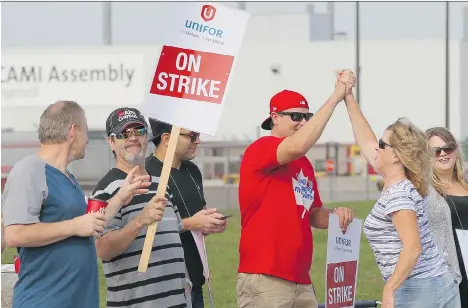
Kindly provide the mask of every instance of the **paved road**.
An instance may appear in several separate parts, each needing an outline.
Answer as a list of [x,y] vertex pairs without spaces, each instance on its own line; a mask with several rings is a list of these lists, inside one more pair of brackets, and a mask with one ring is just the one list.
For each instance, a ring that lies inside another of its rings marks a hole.
[[[323,202],[341,202],[350,201],[373,200],[377,200],[380,194],[376,187],[376,183],[369,179],[366,187],[366,177],[354,176],[356,177],[327,177],[319,178],[318,181],[319,192]],[[238,185],[226,185],[213,182],[208,182],[208,185],[204,184],[205,196],[209,207],[215,207],[220,209],[233,208],[238,208]],[[90,191],[86,189],[86,193],[89,195]]]
[[12,302],[14,286],[18,278],[16,273],[3,273],[2,271],[1,280],[2,284],[1,293],[1,307],[4,308],[11,308],[12,306]]
[[[319,192],[323,202],[337,202],[369,200],[377,200],[381,193],[377,190],[376,183],[369,180],[367,188],[366,185],[366,179],[363,177],[338,177],[332,178],[327,177],[318,179]],[[222,186],[205,186],[205,192],[206,200],[210,207],[216,207],[221,209],[226,208],[238,208],[238,185],[224,185]]]

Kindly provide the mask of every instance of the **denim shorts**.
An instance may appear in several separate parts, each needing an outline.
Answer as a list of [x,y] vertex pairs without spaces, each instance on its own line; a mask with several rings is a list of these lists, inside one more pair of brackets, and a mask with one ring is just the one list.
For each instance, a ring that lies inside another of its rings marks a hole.
[[437,277],[427,278],[414,278],[406,280],[395,293],[395,308],[461,308],[460,297],[458,285],[454,283],[453,275],[448,271],[445,273]]

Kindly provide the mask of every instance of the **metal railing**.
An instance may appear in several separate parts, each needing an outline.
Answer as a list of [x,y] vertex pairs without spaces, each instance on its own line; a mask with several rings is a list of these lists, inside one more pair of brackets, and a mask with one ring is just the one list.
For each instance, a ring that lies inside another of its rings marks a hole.
[[[357,308],[372,308],[377,307],[382,304],[380,303],[382,302],[375,300],[363,300],[359,301],[356,301],[354,307]],[[318,308],[325,308],[325,304],[320,304],[319,303]]]

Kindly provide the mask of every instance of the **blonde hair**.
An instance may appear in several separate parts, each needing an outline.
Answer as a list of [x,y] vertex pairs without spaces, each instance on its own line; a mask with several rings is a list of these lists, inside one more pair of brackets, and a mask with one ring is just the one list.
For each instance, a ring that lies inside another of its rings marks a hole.
[[423,131],[418,128],[407,119],[405,118],[400,118],[386,129],[392,132],[389,142],[395,154],[403,165],[406,177],[412,182],[419,194],[423,197],[427,196],[428,194],[431,170],[431,152],[429,148],[426,136]]
[[[464,165],[465,159],[463,152],[460,147],[452,133],[447,129],[443,127],[434,127],[426,130],[427,141],[432,137],[436,136],[442,139],[448,145],[454,146],[456,150],[456,157],[455,164],[453,172],[453,179],[460,183],[464,188],[468,190],[468,181],[466,169]],[[432,176],[432,184],[436,191],[441,195],[445,195],[449,187],[441,181],[433,169]],[[435,153],[433,153],[434,158]]]

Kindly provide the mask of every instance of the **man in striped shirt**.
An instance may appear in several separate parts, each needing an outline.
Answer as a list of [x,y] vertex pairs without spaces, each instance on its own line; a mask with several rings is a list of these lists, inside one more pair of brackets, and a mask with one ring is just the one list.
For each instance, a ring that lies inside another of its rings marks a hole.
[[[179,234],[183,227],[177,207],[169,201],[171,198],[169,190],[166,194],[166,199],[154,198],[158,187],[159,178],[152,176],[148,194],[136,195],[127,206],[120,209],[116,215],[108,224],[101,238],[96,241],[97,253],[102,260],[107,283],[107,307],[152,308],[170,308],[187,307],[187,300],[185,296],[185,286],[186,270],[184,260],[184,253]],[[107,173],[99,182],[91,197],[107,200],[117,193],[121,182],[125,179],[127,173],[136,165],[144,166],[145,155],[148,143],[147,132],[147,124],[144,118],[138,110],[133,108],[119,108],[110,114],[106,123],[109,145],[116,158],[116,166]],[[137,271],[148,225],[155,221],[159,221],[156,235],[147,272],[141,273]],[[146,168],[140,167],[141,172],[147,174]]]

